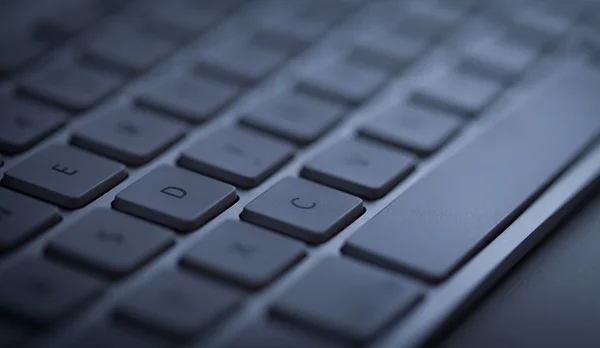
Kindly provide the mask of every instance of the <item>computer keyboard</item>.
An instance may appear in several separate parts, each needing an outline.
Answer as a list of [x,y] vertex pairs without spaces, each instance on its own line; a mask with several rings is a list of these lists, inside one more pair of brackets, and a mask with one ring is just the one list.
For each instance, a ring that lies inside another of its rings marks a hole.
[[600,133],[599,103],[600,71],[587,62],[599,60],[600,5],[592,1],[360,0],[52,0],[21,0],[0,2],[0,154],[0,347],[392,347],[422,345],[483,280],[497,274],[515,246],[486,263],[476,258],[512,223],[590,148]]

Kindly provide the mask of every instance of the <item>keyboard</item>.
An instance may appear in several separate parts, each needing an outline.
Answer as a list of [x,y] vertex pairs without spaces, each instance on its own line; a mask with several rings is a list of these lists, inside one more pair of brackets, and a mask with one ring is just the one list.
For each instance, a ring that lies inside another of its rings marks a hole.
[[600,99],[600,5],[593,1],[496,0],[120,0],[11,0],[0,2],[0,155],[0,347],[299,347],[410,347],[426,345],[458,312],[521,258],[584,193],[600,172]]

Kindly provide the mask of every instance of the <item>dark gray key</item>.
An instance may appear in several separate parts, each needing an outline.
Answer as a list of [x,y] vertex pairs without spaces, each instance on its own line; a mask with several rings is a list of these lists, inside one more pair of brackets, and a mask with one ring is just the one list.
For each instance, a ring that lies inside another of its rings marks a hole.
[[292,158],[295,148],[289,144],[249,130],[235,127],[220,130],[197,142],[190,148],[182,153],[178,163],[182,166],[243,188],[251,188],[257,186]]
[[122,327],[118,326],[113,323],[104,323],[100,324],[96,324],[85,330],[66,345],[70,348],[82,348],[80,347],[93,348],[127,347],[134,348],[163,348],[172,347],[172,344],[165,341],[164,339],[157,337],[151,333],[145,332],[138,330],[135,331],[126,327]]
[[283,323],[259,322],[251,325],[247,327],[223,347],[228,348],[284,348],[340,348],[345,347],[341,344],[306,332],[304,332]]
[[285,94],[267,100],[245,113],[242,119],[244,124],[284,138],[300,145],[306,145],[314,141],[325,133],[335,125],[342,117],[345,111],[343,107],[314,98],[298,94]]
[[4,40],[0,43],[0,51],[3,53],[0,56],[0,75],[8,75],[23,67],[50,47],[48,43],[38,41],[29,35],[18,35],[15,37],[10,39]]
[[73,135],[71,142],[76,145],[85,149],[130,165],[139,165],[147,163],[184,136],[185,129],[184,125],[172,120],[157,116],[141,110],[127,108],[127,109],[108,110],[100,117],[78,129]]
[[600,132],[600,119],[597,114],[600,103],[596,92],[600,86],[600,72],[582,67],[567,72],[547,85],[512,115],[469,144],[406,191],[353,235],[344,249],[351,254],[388,267],[409,271],[429,280],[438,281],[445,278],[508,226]]
[[207,78],[190,76],[182,77],[167,79],[152,89],[139,96],[138,103],[142,106],[180,118],[192,123],[196,123],[204,121],[213,116],[236,97],[239,91],[235,86]]
[[326,241],[360,216],[364,210],[362,202],[359,198],[350,195],[306,180],[290,177],[280,181],[247,205],[241,214],[241,218],[249,222],[302,239],[311,243],[320,243]]
[[377,199],[383,197],[413,170],[415,166],[415,161],[413,157],[405,153],[368,141],[356,139],[346,139],[321,153],[307,163],[302,170],[302,175],[306,178],[366,199]]
[[272,49],[250,43],[231,44],[202,50],[198,55],[197,70],[202,73],[217,78],[243,85],[247,85],[255,83],[261,80],[272,72],[284,62],[287,56],[285,53]]
[[229,280],[250,288],[259,288],[265,286],[302,258],[305,254],[305,249],[302,243],[246,223],[232,220],[228,220],[218,226],[185,254],[182,262],[189,267],[227,278]]
[[114,277],[124,276],[134,271],[166,249],[173,244],[171,232],[163,228],[109,209],[96,209],[86,215],[78,221],[52,239],[48,246],[48,253],[52,256],[78,265],[82,265]]
[[237,195],[234,187],[204,176],[178,168],[162,165],[150,172],[117,195],[112,205],[117,209],[172,228],[186,233],[197,228],[225,210],[237,200]]
[[428,84],[420,87],[412,93],[411,99],[415,103],[468,117],[474,117],[480,114],[499,94],[502,90],[502,86],[499,82],[458,72],[450,72],[438,78],[430,80]]
[[197,2],[186,0],[173,0],[169,1],[169,6],[165,6],[164,0],[153,0],[138,4],[136,9],[138,12],[134,14],[133,18],[140,16],[147,17],[156,22],[163,23],[176,27],[185,32],[188,39],[198,35],[202,31],[208,29],[218,21],[222,16],[218,8],[213,7],[206,1]]
[[78,112],[88,109],[113,92],[122,82],[120,78],[104,71],[97,71],[79,65],[72,60],[60,59],[51,61],[49,64],[35,70],[28,74],[18,82],[18,87],[22,92],[47,102],[59,105],[73,111]]
[[438,150],[451,138],[459,131],[462,122],[456,115],[410,105],[400,105],[385,112],[385,114],[370,121],[360,130],[361,134],[382,142],[405,149],[412,151],[422,156],[427,156]]
[[389,76],[387,71],[378,68],[356,63],[349,60],[340,60],[335,62],[310,71],[303,76],[299,82],[298,88],[304,92],[345,104],[353,105],[357,105],[363,102],[381,88]]
[[14,315],[21,317],[38,325],[50,325],[55,323],[98,295],[104,287],[104,283],[99,280],[56,264],[40,259],[29,259],[17,264],[0,274],[0,308]]
[[6,186],[61,206],[72,209],[79,208],[87,204],[104,193],[124,179],[127,175],[123,166],[119,164],[74,148],[62,145],[51,145],[33,155],[6,172],[3,181]]
[[0,187],[0,251],[10,249],[15,247],[57,223],[60,219],[57,208],[42,202],[6,189]]
[[355,47],[350,53],[350,59],[354,61],[365,63],[376,67],[380,67],[392,72],[397,71],[410,65],[422,55],[429,44],[422,39],[409,36],[405,36],[388,33],[390,34],[372,36],[358,41]]
[[454,25],[453,19],[445,18],[431,14],[423,13],[416,13],[409,16],[400,23],[396,29],[399,34],[410,36],[426,40],[430,42],[437,42],[450,33]]
[[149,281],[138,290],[127,297],[118,305],[117,315],[122,318],[139,324],[165,334],[179,338],[188,338],[204,331],[233,311],[241,300],[241,294],[234,290],[206,279],[190,275],[177,271],[162,274]]
[[0,152],[11,154],[22,152],[30,148],[51,133],[63,125],[66,119],[66,115],[58,110],[12,97],[2,97],[0,100]]
[[369,341],[389,324],[406,314],[423,295],[417,286],[400,277],[347,259],[331,257],[323,260],[294,284],[274,302],[273,311],[278,315],[314,328],[330,332],[353,344],[364,344]]

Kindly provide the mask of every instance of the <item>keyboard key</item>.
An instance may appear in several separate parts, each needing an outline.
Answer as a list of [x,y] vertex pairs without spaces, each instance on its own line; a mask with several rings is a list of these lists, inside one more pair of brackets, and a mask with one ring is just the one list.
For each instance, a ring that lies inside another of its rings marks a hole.
[[306,145],[314,141],[331,129],[342,117],[346,110],[343,107],[314,98],[299,94],[285,94],[267,100],[256,106],[243,115],[241,122],[244,124],[261,130],[286,139],[300,145]]
[[362,214],[364,210],[362,202],[359,198],[302,179],[289,177],[280,181],[247,205],[241,214],[241,218],[257,225],[296,237],[311,243],[320,243],[327,240],[351,223]]
[[239,91],[236,87],[222,82],[201,77],[181,76],[182,77],[168,79],[149,91],[144,93],[139,97],[138,102],[142,106],[177,117],[192,123],[198,123],[206,120],[214,115],[233,100],[238,95]]
[[82,265],[114,277],[124,276],[134,271],[172,245],[173,241],[170,231],[135,218],[107,209],[96,209],[86,215],[78,221],[52,239],[48,246],[48,253],[52,256],[78,265]]
[[299,82],[298,89],[303,92],[323,98],[331,99],[333,101],[355,106],[363,102],[381,88],[389,76],[386,71],[347,60],[341,60],[306,73]]
[[155,21],[165,23],[171,26],[179,28],[186,33],[187,38],[191,38],[197,36],[200,32],[208,29],[216,23],[222,16],[214,6],[207,6],[206,1],[170,0],[168,7],[163,0],[155,0],[139,3],[133,18],[141,16],[149,18]]
[[189,169],[244,188],[251,188],[257,186],[292,158],[294,151],[294,147],[286,143],[249,130],[235,127],[220,130],[199,141],[181,155],[178,164]]
[[234,187],[216,180],[178,168],[162,165],[150,172],[117,195],[113,203],[114,208],[122,211],[172,228],[184,232],[188,232],[194,230],[225,210],[237,200],[237,195]]
[[231,45],[218,46],[213,48],[203,49],[199,54],[198,58],[197,69],[200,73],[242,85],[249,85],[260,81],[282,64],[287,57],[284,53],[268,48],[254,45],[250,42]]
[[70,209],[80,208],[100,196],[126,178],[127,174],[124,167],[119,164],[74,148],[62,145],[51,145],[28,158],[5,173],[3,183],[7,186],[16,190]]
[[419,87],[411,96],[412,101],[417,104],[467,117],[473,117],[478,116],[500,93],[503,86],[498,82],[457,72],[451,72],[439,78],[430,81],[427,85]]
[[117,308],[117,315],[122,318],[139,324],[161,333],[179,338],[188,338],[200,333],[219,321],[236,308],[241,300],[241,294],[229,288],[202,278],[175,271],[158,275],[122,301]]
[[0,105],[2,109],[0,120],[0,152],[10,154],[14,154],[22,152],[30,148],[52,132],[64,125],[66,119],[66,115],[60,111],[27,101],[18,99],[13,97],[3,97],[0,100]]
[[182,262],[189,267],[227,278],[229,280],[247,287],[255,289],[265,286],[306,255],[303,244],[274,233],[243,222],[228,220],[217,227],[184,255]]
[[61,219],[56,208],[47,204],[6,189],[0,187],[0,232],[0,252],[17,246],[26,240],[36,235],[54,225]]
[[402,152],[394,150],[378,144],[356,139],[346,139],[321,153],[307,163],[302,170],[302,175],[306,178],[369,200],[377,199],[383,197],[413,170],[415,166],[415,161],[413,157]]
[[444,18],[432,14],[422,13],[416,13],[410,15],[399,24],[395,31],[400,34],[414,37],[428,41],[428,42],[433,43],[440,41],[443,37],[451,33],[454,25],[454,21],[448,18]]
[[102,323],[104,324],[97,324],[85,330],[74,339],[70,341],[67,347],[72,348],[108,348],[112,347],[149,348],[163,348],[172,347],[172,344],[154,336],[150,333],[143,333],[126,328],[117,326],[114,324]]
[[129,165],[142,165],[153,159],[184,136],[185,128],[183,124],[136,109],[119,109],[107,111],[100,117],[78,129],[73,135],[71,142],[75,145]]
[[4,40],[0,44],[0,52],[3,52],[0,56],[0,76],[8,75],[20,69],[29,63],[50,47],[49,43],[39,41],[29,35],[19,35],[16,37]]
[[421,156],[427,156],[437,151],[450,139],[458,132],[461,126],[461,120],[452,114],[441,112],[409,105],[402,105],[388,110],[385,114],[370,121],[360,130],[361,134],[374,139],[378,141],[412,151]]
[[104,71],[98,71],[78,65],[74,61],[66,60],[53,60],[48,64],[31,72],[18,82],[18,86],[20,91],[43,101],[61,106],[75,112],[81,112],[91,107],[110,94],[122,83],[121,79],[111,74]]
[[413,273],[430,281],[440,281],[448,276],[506,228],[589,144],[600,132],[600,119],[597,114],[600,103],[596,92],[600,86],[600,74],[592,69],[582,67],[567,71],[549,83],[511,116],[506,118],[430,172],[359,229],[349,240],[344,250],[348,253],[384,266]]
[[389,324],[406,314],[423,295],[417,286],[402,278],[347,259],[331,257],[322,261],[293,285],[276,300],[273,309],[276,314],[290,320],[318,329],[332,333],[353,344],[366,344]]
[[345,347],[338,343],[298,330],[282,323],[278,324],[266,322],[259,323],[254,323],[246,328],[227,344],[226,343],[225,348],[305,348],[340,348]]
[[55,323],[98,295],[104,286],[102,282],[94,278],[74,271],[59,265],[39,259],[37,260],[29,259],[13,266],[0,275],[0,308],[12,314],[30,321],[37,325],[43,326]]
[[358,41],[355,48],[350,52],[350,60],[366,64],[393,72],[397,71],[410,65],[422,55],[428,46],[427,42],[421,39],[408,36],[396,35],[391,33],[389,34],[372,36]]

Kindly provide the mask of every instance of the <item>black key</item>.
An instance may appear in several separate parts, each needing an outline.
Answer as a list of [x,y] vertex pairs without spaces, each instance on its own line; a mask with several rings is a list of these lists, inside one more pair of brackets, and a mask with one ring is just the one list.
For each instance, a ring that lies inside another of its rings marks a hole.
[[188,232],[194,230],[225,210],[237,200],[237,195],[234,187],[204,176],[178,168],[162,165],[146,175],[118,194],[112,205],[117,209],[172,228],[184,232]]
[[443,280],[508,226],[565,168],[600,132],[600,119],[597,114],[600,103],[596,92],[600,86],[600,74],[596,71],[582,67],[567,72],[540,91],[516,112],[472,142],[411,187],[361,228],[349,240],[344,249],[348,253],[391,268],[409,271],[431,281]]
[[229,288],[202,278],[196,277],[177,271],[170,271],[154,278],[122,301],[117,308],[117,315],[122,318],[139,324],[161,333],[179,338],[188,338],[205,331],[235,309],[241,300],[241,294]]
[[88,109],[113,92],[123,82],[120,78],[104,71],[98,71],[78,65],[75,61],[62,59],[52,61],[48,64],[37,69],[28,74],[18,82],[19,90],[26,94],[47,102],[61,106],[73,111],[78,112]]
[[112,323],[97,324],[85,330],[66,345],[70,348],[108,348],[112,347],[147,348],[163,348],[172,347],[172,344],[150,333],[146,332],[135,331],[128,328],[118,326]]
[[350,53],[350,59],[354,61],[363,63],[382,68],[392,72],[397,71],[410,65],[422,55],[429,44],[422,39],[409,36],[403,36],[390,33],[388,34],[371,36],[357,41],[356,46]]
[[301,179],[292,177],[283,179],[251,202],[245,207],[241,215],[242,219],[266,228],[285,233],[312,243],[320,243],[326,241],[352,222],[362,214],[364,209],[360,199],[345,193]]
[[394,150],[378,144],[356,139],[347,139],[337,143],[332,147],[326,150],[307,163],[302,170],[302,175],[306,178],[366,199],[377,199],[383,197],[413,170],[415,166],[415,161],[413,157],[402,152]]
[[478,115],[499,95],[502,90],[502,86],[499,82],[458,72],[450,72],[436,79],[432,79],[429,83],[413,92],[411,98],[414,103],[436,109],[453,113],[467,117],[474,117]]
[[136,109],[115,109],[107,111],[100,117],[78,129],[73,135],[71,140],[73,144],[88,150],[124,163],[130,165],[142,165],[153,159],[170,146],[183,137],[185,130],[184,125],[172,120],[161,117]]
[[104,283],[96,279],[56,264],[45,261],[41,259],[36,260],[30,259],[17,264],[0,274],[0,309],[30,321],[38,325],[52,325],[98,295],[104,287]]
[[48,251],[51,255],[63,260],[88,267],[111,276],[118,277],[126,275],[134,271],[166,249],[174,243],[170,231],[135,218],[107,209],[96,209],[86,215],[77,222],[52,239],[48,246]]
[[103,194],[124,179],[127,175],[123,166],[119,164],[74,148],[62,145],[51,145],[33,155],[6,172],[2,182],[8,187],[70,209],[80,208]]
[[11,249],[17,246],[57,223],[60,219],[57,208],[31,198],[0,187],[0,251]]
[[317,265],[295,284],[290,287],[273,305],[273,311],[278,315],[290,320],[298,322],[310,327],[332,333],[353,344],[366,344],[388,325],[406,314],[423,295],[417,286],[402,278],[344,258],[327,258]]
[[3,97],[0,100],[1,113],[0,118],[0,152],[11,154],[22,152],[30,148],[51,133],[63,125],[66,120],[66,114],[58,110],[23,100],[12,97]]
[[259,288],[265,286],[302,258],[306,254],[302,243],[295,241],[274,233],[243,222],[228,220],[217,227],[186,253],[182,261],[187,266],[211,273],[250,288]]
[[342,117],[345,112],[344,108],[338,105],[300,94],[283,94],[263,102],[247,112],[243,115],[242,123],[261,130],[286,139],[300,145],[306,145],[314,141],[333,127]]
[[387,71],[355,62],[349,59],[337,61],[331,64],[325,65],[306,73],[299,82],[298,89],[306,93],[325,98],[338,102],[355,106],[363,102],[380,89],[389,76]]
[[286,54],[272,49],[250,43],[239,43],[213,47],[201,51],[198,56],[197,70],[201,73],[221,79],[243,85],[249,85],[260,81],[272,72],[284,62],[286,58]]
[[379,141],[395,146],[412,151],[422,156],[430,155],[438,150],[451,138],[459,131],[462,122],[459,118],[452,114],[432,110],[410,105],[400,105],[389,110],[383,115],[370,121],[360,130],[361,134]]
[[225,348],[306,348],[340,348],[345,347],[340,343],[298,330],[282,323],[277,324],[270,322],[262,322],[258,323],[254,323],[246,328],[229,342],[225,346]]
[[190,148],[182,153],[178,163],[182,166],[243,188],[251,188],[257,186],[292,158],[295,148],[290,144],[238,127],[223,129],[212,134],[196,143]]
[[180,118],[192,123],[196,123],[204,121],[213,116],[235,98],[239,92],[238,88],[229,84],[202,77],[182,76],[175,78],[167,79],[152,89],[144,93],[139,97],[138,102],[142,106]]

